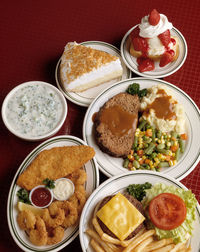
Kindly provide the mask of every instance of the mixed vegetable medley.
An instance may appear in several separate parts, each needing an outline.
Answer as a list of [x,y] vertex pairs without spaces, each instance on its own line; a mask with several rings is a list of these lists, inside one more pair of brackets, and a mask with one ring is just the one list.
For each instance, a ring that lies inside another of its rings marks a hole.
[[[140,116],[138,126],[135,133],[134,142],[132,148],[130,152],[124,160],[123,165],[124,168],[128,168],[130,170],[144,169],[151,170],[160,171],[161,168],[168,167],[175,165],[184,151],[185,149],[185,142],[187,139],[187,134],[179,134],[175,131],[169,132],[162,132],[154,127],[155,126],[150,125],[148,121],[141,117]],[[139,90],[139,84],[135,83],[128,86],[127,92],[131,94],[137,94],[142,97],[148,93],[146,89]]]

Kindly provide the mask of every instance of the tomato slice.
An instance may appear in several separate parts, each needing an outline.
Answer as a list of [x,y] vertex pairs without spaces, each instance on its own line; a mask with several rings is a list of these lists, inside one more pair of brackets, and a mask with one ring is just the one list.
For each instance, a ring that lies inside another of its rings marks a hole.
[[152,222],[155,226],[161,229],[166,230],[170,230],[175,228],[181,225],[185,219],[186,218],[187,210],[184,201],[178,196],[174,194],[170,193],[162,193],[152,199],[149,205],[149,215]]

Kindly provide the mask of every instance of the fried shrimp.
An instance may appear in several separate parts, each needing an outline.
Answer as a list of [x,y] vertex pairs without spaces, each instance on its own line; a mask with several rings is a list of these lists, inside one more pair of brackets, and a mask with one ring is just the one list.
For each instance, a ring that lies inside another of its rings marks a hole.
[[25,230],[29,229],[33,229],[35,225],[36,219],[35,215],[29,210],[24,210],[20,212],[19,213],[17,217],[17,221],[21,229]]
[[71,203],[73,202],[65,201],[63,204],[63,206],[65,210],[65,218],[62,224],[62,226],[66,228],[71,226],[75,224],[77,222],[78,218],[78,213],[77,209],[74,204]]
[[87,175],[84,169],[83,168],[79,169],[75,171],[66,177],[68,178],[76,185],[83,185],[87,179]]
[[77,200],[77,205],[78,203],[77,207],[79,215],[80,214],[86,201],[86,193],[85,189],[83,185],[77,185],[75,188],[75,193],[74,193]]
[[42,217],[45,222],[45,223],[47,226],[55,228],[56,227],[62,224],[64,220],[65,216],[65,213],[63,209],[59,208],[57,208],[57,212],[56,210],[51,216],[48,208],[43,210],[45,211],[44,212]]
[[[75,201],[71,202],[67,200],[65,201],[55,201],[49,206],[49,210],[51,214],[56,214],[54,213],[58,211],[59,207],[60,208],[64,210],[65,216],[63,221],[61,225],[62,226],[66,228],[71,226],[75,224],[78,219],[77,201],[76,197],[75,199],[74,197]],[[70,200],[72,198],[71,196]]]
[[47,245],[51,245],[55,244],[59,242],[63,239],[64,233],[64,228],[63,228],[60,226],[57,227],[48,232]]
[[46,228],[45,223],[41,217],[37,216],[36,215],[36,219],[35,228],[30,230],[30,234],[29,235],[30,240],[33,244],[38,246],[45,245],[46,245],[47,241],[48,234]]

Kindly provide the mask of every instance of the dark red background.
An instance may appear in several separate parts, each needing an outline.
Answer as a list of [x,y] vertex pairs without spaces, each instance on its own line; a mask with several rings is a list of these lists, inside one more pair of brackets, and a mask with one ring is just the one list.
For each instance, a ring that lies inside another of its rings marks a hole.
[[[156,8],[160,13],[164,13],[173,24],[184,36],[188,45],[188,55],[186,61],[180,70],[172,75],[164,79],[176,85],[185,91],[196,103],[200,108],[200,77],[199,73],[200,61],[199,52],[200,48],[199,44],[200,38],[199,31],[200,23],[199,12],[200,6],[198,0],[187,1],[187,0],[150,1],[142,0],[126,0],[70,1],[64,0],[52,1],[48,0],[36,1],[22,0],[18,1],[2,0],[0,7],[0,83],[1,87],[0,98],[0,106],[9,91],[17,85],[26,81],[37,80],[48,82],[56,86],[54,75],[56,64],[63,50],[65,44],[70,41],[75,41],[80,42],[94,40],[104,41],[113,44],[119,48],[122,39],[124,35],[131,27],[140,22],[141,17],[147,14],[151,9]],[[21,251],[14,242],[8,229],[6,217],[6,205],[9,188],[14,175],[21,163],[28,153],[36,147],[40,142],[32,143],[20,140],[8,132],[0,119],[0,153],[1,157],[0,174],[1,211],[0,230],[0,251]],[[67,118],[62,128],[57,135],[64,134],[71,134],[82,138],[82,124],[86,108],[80,107],[68,101],[68,105],[69,109]],[[193,172],[181,182],[193,191],[200,203],[200,165],[198,165]],[[73,249],[76,251],[81,251],[78,237],[76,240],[63,250],[71,251]],[[107,178],[101,174],[101,182]]]

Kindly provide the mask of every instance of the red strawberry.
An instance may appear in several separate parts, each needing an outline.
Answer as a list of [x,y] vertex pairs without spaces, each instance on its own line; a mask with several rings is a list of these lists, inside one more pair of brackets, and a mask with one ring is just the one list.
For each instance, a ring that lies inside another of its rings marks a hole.
[[134,49],[137,51],[141,51],[142,53],[146,53],[148,49],[148,44],[145,38],[139,37],[134,37],[132,41]]
[[149,19],[148,20],[150,24],[154,26],[158,24],[160,20],[160,15],[156,9],[154,9],[150,12]]
[[169,52],[165,52],[162,56],[160,60],[159,66],[162,67],[163,67],[169,63],[173,60],[173,56],[175,56],[173,54]]
[[155,66],[154,63],[154,61],[148,58],[143,58],[143,60],[138,60],[139,64],[138,69],[140,72],[150,71],[154,70]]
[[159,35],[158,36],[164,46],[167,47],[171,40],[170,36],[170,32],[169,29]]

